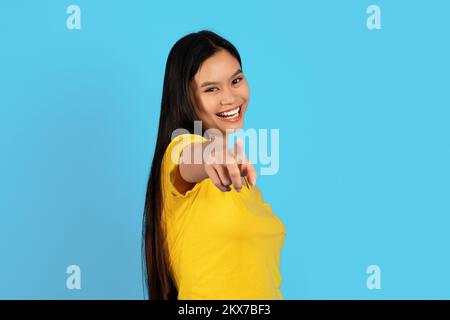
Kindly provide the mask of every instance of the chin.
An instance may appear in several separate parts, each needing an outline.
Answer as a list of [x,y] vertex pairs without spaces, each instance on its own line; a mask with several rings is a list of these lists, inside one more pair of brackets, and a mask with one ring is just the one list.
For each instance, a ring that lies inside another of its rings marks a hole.
[[240,121],[232,124],[227,124],[221,127],[225,130],[224,131],[228,130],[232,130],[234,131],[238,130],[243,129],[244,125],[244,122],[242,118]]

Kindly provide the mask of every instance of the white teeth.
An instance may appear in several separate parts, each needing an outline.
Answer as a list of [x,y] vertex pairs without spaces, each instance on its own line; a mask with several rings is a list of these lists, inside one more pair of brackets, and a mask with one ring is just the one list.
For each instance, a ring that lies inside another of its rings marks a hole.
[[225,118],[233,117],[237,115],[238,115],[239,111],[240,111],[240,107],[238,107],[230,111],[226,112],[223,112],[216,114],[222,117],[227,117]]

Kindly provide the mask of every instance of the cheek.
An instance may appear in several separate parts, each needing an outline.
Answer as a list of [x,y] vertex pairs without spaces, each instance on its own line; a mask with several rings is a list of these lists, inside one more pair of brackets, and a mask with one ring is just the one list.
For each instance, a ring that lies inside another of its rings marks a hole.
[[243,99],[248,100],[249,98],[250,93],[250,89],[248,85],[246,84],[242,86],[241,85],[240,91],[240,95]]
[[201,99],[202,111],[204,114],[211,115],[215,115],[217,108],[218,103],[216,98],[212,96],[210,97],[202,97]]

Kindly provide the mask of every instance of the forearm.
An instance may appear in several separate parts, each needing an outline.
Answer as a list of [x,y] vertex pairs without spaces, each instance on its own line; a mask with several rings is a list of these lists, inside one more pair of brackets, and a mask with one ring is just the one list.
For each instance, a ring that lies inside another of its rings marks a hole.
[[[207,143],[196,142],[189,145],[184,148],[181,155],[179,162],[179,171],[181,176],[184,181],[191,183],[196,183],[200,182],[205,179],[208,178],[208,174],[206,172],[203,159],[203,153],[205,146],[206,148]],[[195,156],[197,153],[197,157]]]

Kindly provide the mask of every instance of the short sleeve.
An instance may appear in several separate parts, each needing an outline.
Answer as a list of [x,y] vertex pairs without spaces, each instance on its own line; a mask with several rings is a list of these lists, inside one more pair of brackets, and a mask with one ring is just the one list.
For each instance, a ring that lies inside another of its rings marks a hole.
[[161,168],[161,180],[163,192],[167,195],[174,197],[181,196],[185,196],[186,192],[194,187],[195,184],[184,181],[181,176],[179,170],[179,159],[184,148],[191,143],[208,141],[207,139],[199,135],[191,134],[182,134],[173,139],[167,147],[163,157]]

